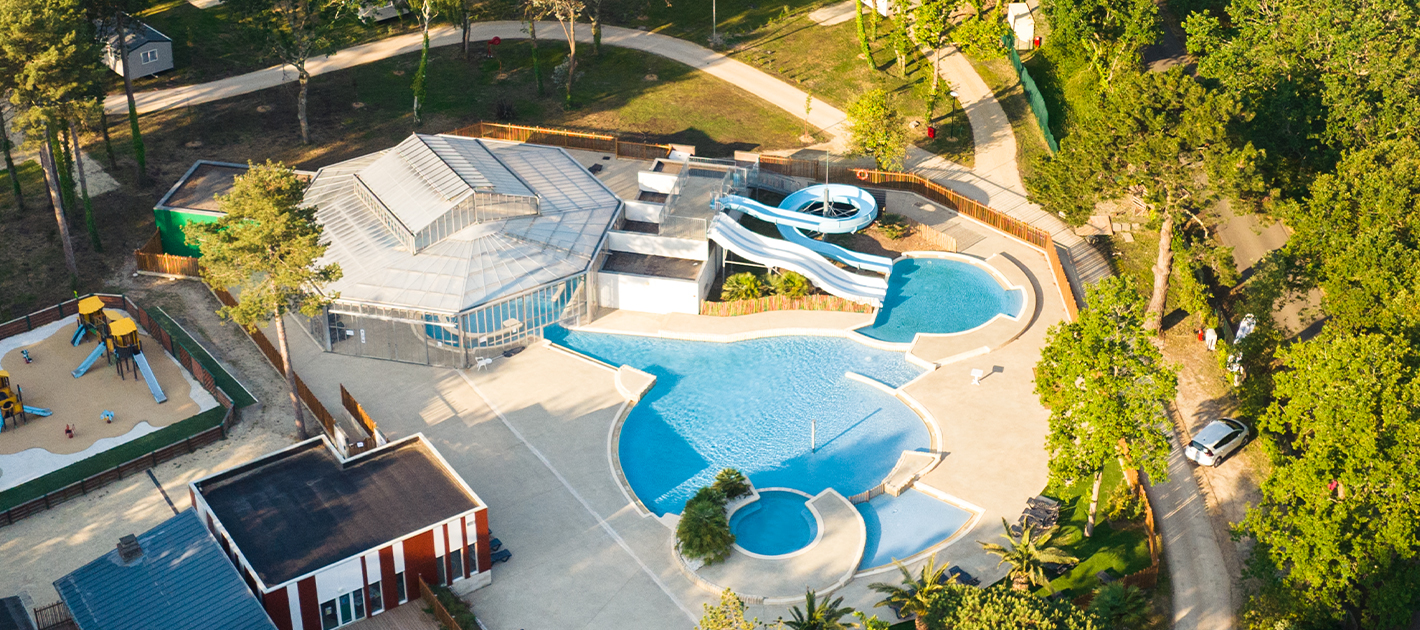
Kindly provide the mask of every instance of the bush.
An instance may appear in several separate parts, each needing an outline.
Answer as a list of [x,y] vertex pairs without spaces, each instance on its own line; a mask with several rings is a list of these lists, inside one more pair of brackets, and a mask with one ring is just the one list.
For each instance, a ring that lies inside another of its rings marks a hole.
[[693,498],[687,501],[676,530],[677,548],[686,558],[702,560],[707,565],[722,561],[729,557],[735,538],[730,531],[725,507],[727,501],[725,493],[714,486],[701,488]]
[[786,270],[769,276],[769,283],[775,294],[792,298],[799,298],[808,295],[812,287],[806,277],[796,272]]
[[725,280],[722,290],[721,299],[725,301],[734,301],[760,298],[764,292],[764,286],[758,276],[749,272],[744,272],[728,276]]
[[469,630],[479,628],[474,614],[468,604],[459,598],[447,586],[430,585],[431,589],[440,603],[459,626],[464,630]]
[[884,213],[878,220],[878,229],[889,239],[896,240],[904,238],[913,232],[913,227],[909,220],[899,215]]
[[964,21],[953,31],[952,38],[968,56],[982,60],[999,58],[1005,54],[1003,39],[1010,29],[1002,20],[990,15],[974,16]]
[[1124,485],[1111,494],[1104,512],[1104,519],[1115,522],[1132,522],[1143,518],[1143,503],[1136,493],[1130,490]]
[[750,494],[750,488],[746,478],[739,470],[732,468],[726,468],[719,472],[712,487],[722,493],[728,501]]

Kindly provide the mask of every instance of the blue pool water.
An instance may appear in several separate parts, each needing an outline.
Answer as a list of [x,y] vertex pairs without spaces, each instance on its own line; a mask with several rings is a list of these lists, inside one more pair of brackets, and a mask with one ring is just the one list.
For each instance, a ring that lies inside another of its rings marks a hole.
[[892,342],[911,342],[917,332],[942,334],[966,331],[985,323],[998,314],[1019,316],[1024,300],[1024,293],[1021,289],[1004,290],[990,273],[972,264],[955,260],[931,258],[907,258],[894,263],[884,304],[873,324],[857,331],[871,338]]
[[969,512],[910,488],[897,497],[885,494],[856,506],[864,519],[867,531],[867,541],[859,570],[890,564],[896,559],[905,559],[948,538],[971,518]]
[[736,543],[746,550],[763,555],[783,555],[802,549],[814,540],[818,532],[817,521],[807,506],[808,497],[793,492],[777,491],[760,492],[760,498],[736,511],[730,519],[730,529],[736,537]]
[[[655,514],[678,513],[697,489],[713,482],[714,475],[726,466],[739,469],[758,487],[787,487],[814,495],[831,486],[846,497],[863,492],[879,483],[896,463],[902,451],[929,448],[931,439],[922,420],[901,401],[876,388],[845,377],[849,370],[897,388],[922,372],[906,361],[903,354],[876,350],[842,338],[788,336],[729,343],[696,342],[570,331],[555,327],[545,333],[551,341],[613,365],[630,365],[654,375],[658,382],[631,411],[621,429],[618,447],[621,467],[635,494]],[[817,419],[817,452],[810,448],[810,420]]]

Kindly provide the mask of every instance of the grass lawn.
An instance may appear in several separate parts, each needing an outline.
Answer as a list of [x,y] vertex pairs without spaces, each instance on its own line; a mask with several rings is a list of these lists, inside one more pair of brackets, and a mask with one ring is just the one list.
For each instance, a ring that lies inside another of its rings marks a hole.
[[1101,88],[1097,75],[1093,69],[1085,60],[1074,58],[1050,43],[1039,49],[1026,54],[1022,62],[1036,82],[1050,114],[1051,130],[1058,140],[1068,135],[1074,122],[1096,107],[1096,96]]
[[[1087,538],[1082,534],[1088,517],[1092,479],[1082,480],[1069,488],[1046,488],[1045,495],[1061,500],[1060,529],[1051,543],[1080,559],[1080,564],[1050,583],[1055,591],[1067,591],[1069,597],[1074,598],[1091,591],[1100,585],[1096,575],[1099,571],[1108,571],[1117,578],[1148,568],[1150,561],[1147,539],[1142,523],[1121,524],[1118,529],[1098,518],[1108,504],[1111,493],[1124,490],[1122,471],[1115,461],[1105,468],[1097,513],[1097,525],[1092,536]],[[1038,594],[1046,594],[1045,589],[1041,589]]]

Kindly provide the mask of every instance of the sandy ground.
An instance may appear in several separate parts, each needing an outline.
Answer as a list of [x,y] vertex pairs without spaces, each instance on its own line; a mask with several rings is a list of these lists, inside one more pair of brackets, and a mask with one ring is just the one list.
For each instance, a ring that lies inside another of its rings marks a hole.
[[[160,307],[186,329],[258,399],[258,404],[240,410],[238,422],[226,439],[152,469],[155,477],[179,511],[190,507],[188,482],[251,460],[294,443],[297,437],[289,409],[280,403],[285,400],[284,383],[262,357],[258,349],[235,326],[221,322],[214,314],[219,305],[199,282],[127,277],[132,273],[131,262],[123,277],[114,278],[112,282],[147,308]],[[0,596],[20,595],[36,607],[59,600],[51,583],[114,548],[120,536],[143,532],[171,517],[174,513],[150,478],[143,473],[6,527],[0,527]]]
[[[30,423],[0,432],[0,467],[4,467],[5,456],[36,447],[58,454],[78,453],[90,447],[97,439],[124,436],[142,421],[158,429],[198,414],[204,408],[192,398],[193,387],[178,364],[166,356],[160,344],[144,334],[140,337],[152,370],[168,400],[161,404],[156,402],[142,378],[127,372],[125,379],[101,357],[82,378],[75,379],[71,373],[97,345],[93,335],[76,348],[70,342],[74,327],[71,322],[59,328],[46,339],[11,350],[0,359],[0,365],[10,371],[12,382],[23,388],[25,405],[52,409],[53,415],[46,418],[30,416]],[[104,410],[112,411],[116,417],[111,424],[99,418]],[[26,348],[35,360],[25,365],[20,353]],[[75,438],[65,438],[65,424],[75,426]]]

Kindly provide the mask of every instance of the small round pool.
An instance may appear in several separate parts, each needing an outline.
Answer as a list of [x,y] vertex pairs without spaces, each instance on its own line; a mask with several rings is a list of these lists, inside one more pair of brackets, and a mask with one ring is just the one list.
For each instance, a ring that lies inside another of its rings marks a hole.
[[758,500],[748,504],[735,511],[730,518],[730,529],[736,537],[736,544],[748,552],[768,556],[784,555],[800,550],[812,543],[818,535],[817,519],[806,504],[810,497],[794,492],[769,490],[761,492]]

